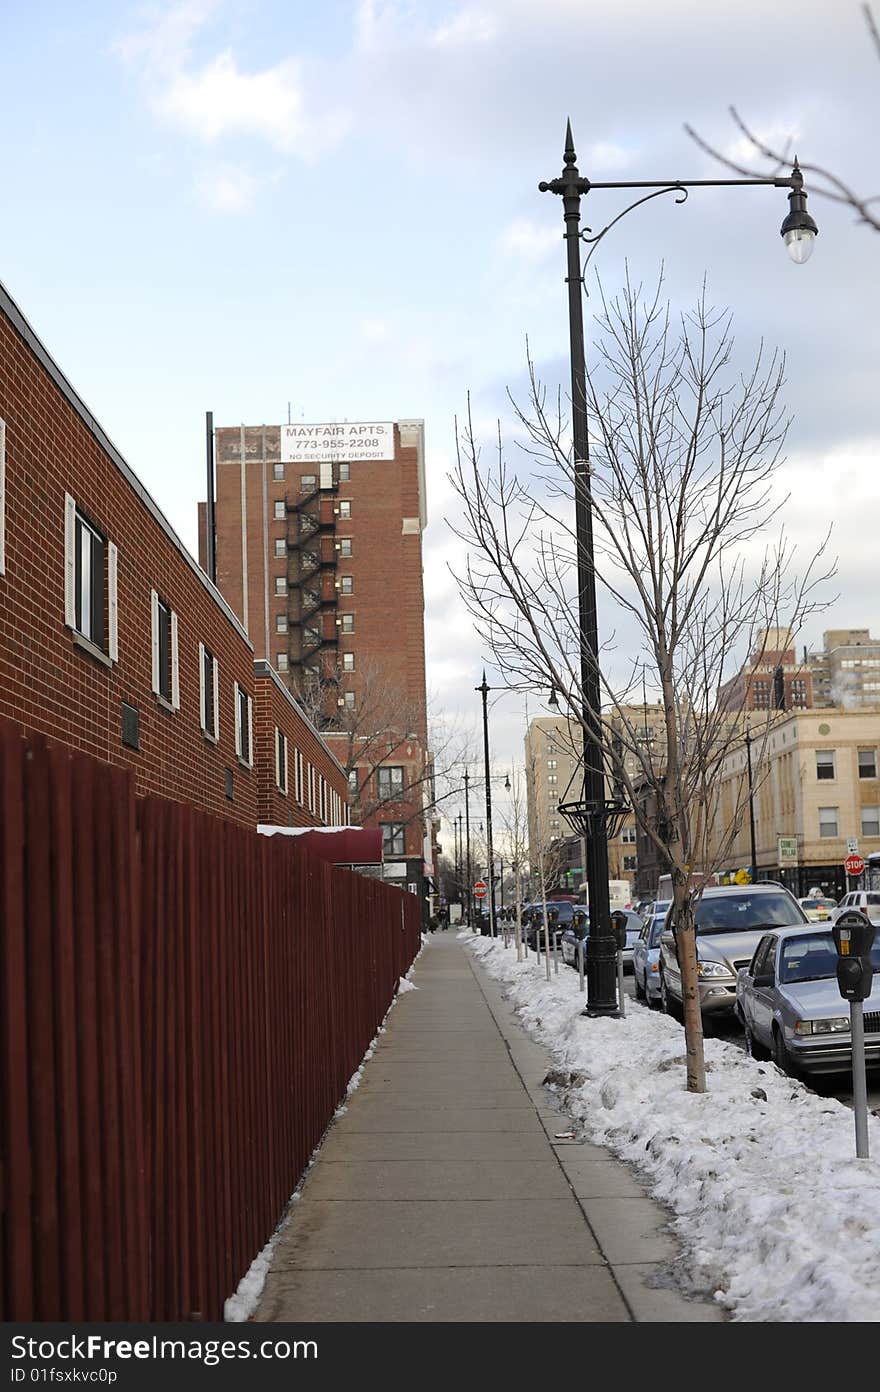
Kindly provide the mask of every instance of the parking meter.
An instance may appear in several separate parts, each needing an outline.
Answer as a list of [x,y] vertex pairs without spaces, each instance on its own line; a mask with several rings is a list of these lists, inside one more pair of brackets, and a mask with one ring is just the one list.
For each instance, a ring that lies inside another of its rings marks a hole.
[[559,919],[559,913],[558,909],[552,908],[548,908],[547,915],[547,922],[549,927],[553,929],[557,926]]
[[873,982],[873,971],[871,955],[875,934],[875,927],[861,910],[847,910],[831,927],[838,955],[837,972],[838,987],[842,997],[852,1002],[863,1002],[871,993]]
[[626,914],[620,910],[615,910],[610,914],[612,931],[618,951],[622,951],[626,946],[626,927],[627,921]]
[[586,911],[582,909],[575,909],[572,914],[572,929],[577,937],[582,937],[586,936],[587,917]]

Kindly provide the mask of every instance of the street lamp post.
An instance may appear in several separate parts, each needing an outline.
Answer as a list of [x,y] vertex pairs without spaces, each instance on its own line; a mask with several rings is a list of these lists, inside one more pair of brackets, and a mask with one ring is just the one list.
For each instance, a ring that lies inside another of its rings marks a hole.
[[467,895],[467,927],[473,926],[473,883],[471,857],[469,808],[469,772],[467,767],[464,772],[465,802],[466,857]]
[[590,908],[590,924],[587,942],[587,1012],[591,1015],[617,1015],[616,942],[611,930],[608,873],[607,819],[600,707],[599,653],[594,560],[582,300],[580,201],[592,189],[651,189],[598,233],[585,238],[592,245],[583,269],[604,236],[628,211],[665,192],[676,192],[676,202],[686,201],[690,186],[764,185],[789,188],[790,210],[780,230],[791,258],[799,264],[808,259],[818,231],[807,210],[802,175],[796,159],[790,176],[748,179],[594,183],[579,175],[570,121],[568,122],[562,176],[538,185],[539,192],[549,191],[562,196],[566,247],[570,342],[571,392],[581,689],[579,704],[583,738],[583,800],[560,808],[578,834],[586,834],[586,863]]
[[496,922],[494,900],[494,863],[492,833],[492,817],[487,699],[490,688],[486,681],[486,675],[484,669],[481,685],[474,689],[481,692],[483,723],[485,779],[486,787],[486,820],[488,871],[489,882],[488,887],[490,934],[493,939],[496,935]]

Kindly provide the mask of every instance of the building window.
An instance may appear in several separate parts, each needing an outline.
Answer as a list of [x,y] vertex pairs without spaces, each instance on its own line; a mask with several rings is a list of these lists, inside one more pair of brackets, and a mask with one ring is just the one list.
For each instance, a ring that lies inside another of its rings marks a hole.
[[355,694],[352,690],[344,693],[343,702],[344,706],[350,709],[355,708]]
[[350,480],[350,465],[347,461],[338,465],[338,473],[337,477],[339,482],[346,482]]
[[349,613],[341,616],[341,629],[343,633],[349,634],[354,632],[354,615]]
[[327,812],[327,785],[325,779],[322,774],[319,778],[319,816],[321,821],[326,823],[328,819]]
[[65,623],[114,661],[118,660],[117,602],[117,549],[85,518],[70,495],[65,495]]
[[621,833],[621,842],[624,844],[635,844],[637,839],[636,834],[636,829],[633,825],[629,827],[625,827]]
[[400,796],[403,787],[404,771],[402,766],[388,766],[377,769],[377,785],[380,798],[388,798]]
[[286,556],[287,548],[286,538],[275,539],[274,546],[275,558],[282,559]]
[[286,614],[276,614],[275,625],[276,633],[288,633],[288,618]]
[[338,514],[341,519],[351,519],[351,500],[340,500],[338,504]]
[[177,616],[155,590],[151,590],[152,678],[152,691],[160,696],[176,710],[180,708],[179,679],[178,624]]
[[349,595],[353,593],[353,577],[349,575],[344,575],[340,577],[340,587],[341,593]]
[[342,655],[343,659],[342,665],[345,672],[353,672],[355,669],[354,653],[350,652],[346,652]]
[[284,500],[276,500],[274,503],[274,519],[277,521],[285,521],[286,507]]
[[308,799],[308,809],[310,813],[314,814],[315,810],[315,770],[312,764],[308,762],[307,771]]
[[219,675],[217,658],[200,643],[199,648],[200,678],[200,723],[202,731],[215,742],[219,736]]
[[548,769],[552,770],[556,769],[558,765],[558,761],[554,758],[555,759],[547,759],[547,765]]
[[383,823],[382,827],[383,837],[383,855],[388,856],[399,856],[405,854],[405,829],[403,824],[391,823]]
[[554,774],[548,774],[547,779],[548,784],[552,785],[556,785],[558,782],[558,775]]
[[304,494],[315,491],[317,487],[317,476],[312,474],[303,474],[300,479],[300,492]]
[[623,863],[623,869],[626,871],[635,871],[637,868],[637,857],[633,855],[626,855],[622,857]]
[[251,767],[253,762],[252,700],[248,693],[235,682],[234,687],[235,717],[235,751],[241,762]]
[[831,750],[816,750],[816,769],[817,779],[822,780],[833,780],[835,776],[834,757],[835,751]]
[[304,762],[302,753],[298,749],[294,749],[295,797],[298,804],[302,806],[304,802]]
[[880,836],[880,807],[875,806],[871,807],[862,807],[861,812],[861,834],[866,837],[876,837]]
[[273,463],[273,479],[276,481],[283,481],[285,477],[285,467],[283,463]]
[[876,749],[858,750],[858,766],[859,778],[876,778]]
[[348,558],[352,556],[352,538],[341,538],[336,542],[336,547],[341,557]]
[[348,776],[348,787],[350,793],[356,794],[358,790],[358,771],[356,768],[349,771]]
[[288,742],[286,737],[280,729],[276,726],[276,745],[275,750],[276,768],[275,772],[276,786],[283,796],[287,796],[288,790]]
[[289,668],[289,659],[287,653],[277,653],[276,665],[278,672],[288,672]]
[[275,592],[276,596],[284,596],[288,594],[287,577],[275,577]]
[[818,811],[819,815],[819,832],[820,838],[836,838],[838,834],[838,807],[820,807]]

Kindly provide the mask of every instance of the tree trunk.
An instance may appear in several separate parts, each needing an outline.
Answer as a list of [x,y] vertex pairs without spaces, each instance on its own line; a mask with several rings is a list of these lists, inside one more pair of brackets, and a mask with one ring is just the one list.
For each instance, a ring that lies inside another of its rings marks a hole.
[[676,948],[681,977],[687,1065],[687,1091],[705,1093],[706,1087],[702,1019],[700,1007],[699,980],[697,973],[696,935],[693,909],[687,877],[678,872],[673,872],[674,913]]

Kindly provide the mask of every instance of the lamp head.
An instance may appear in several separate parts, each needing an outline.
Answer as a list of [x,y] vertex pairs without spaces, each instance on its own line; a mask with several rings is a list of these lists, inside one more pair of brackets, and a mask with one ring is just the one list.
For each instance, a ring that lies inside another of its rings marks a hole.
[[556,687],[552,685],[548,701],[548,706],[558,709],[559,704],[556,691]]
[[511,787],[509,775],[506,775],[505,780],[505,790],[510,791]]
[[796,158],[791,174],[792,184],[789,196],[790,210],[783,222],[780,230],[789,255],[796,264],[802,264],[807,261],[812,253],[818,231],[817,225],[806,209],[807,196],[803,191],[803,177]]

